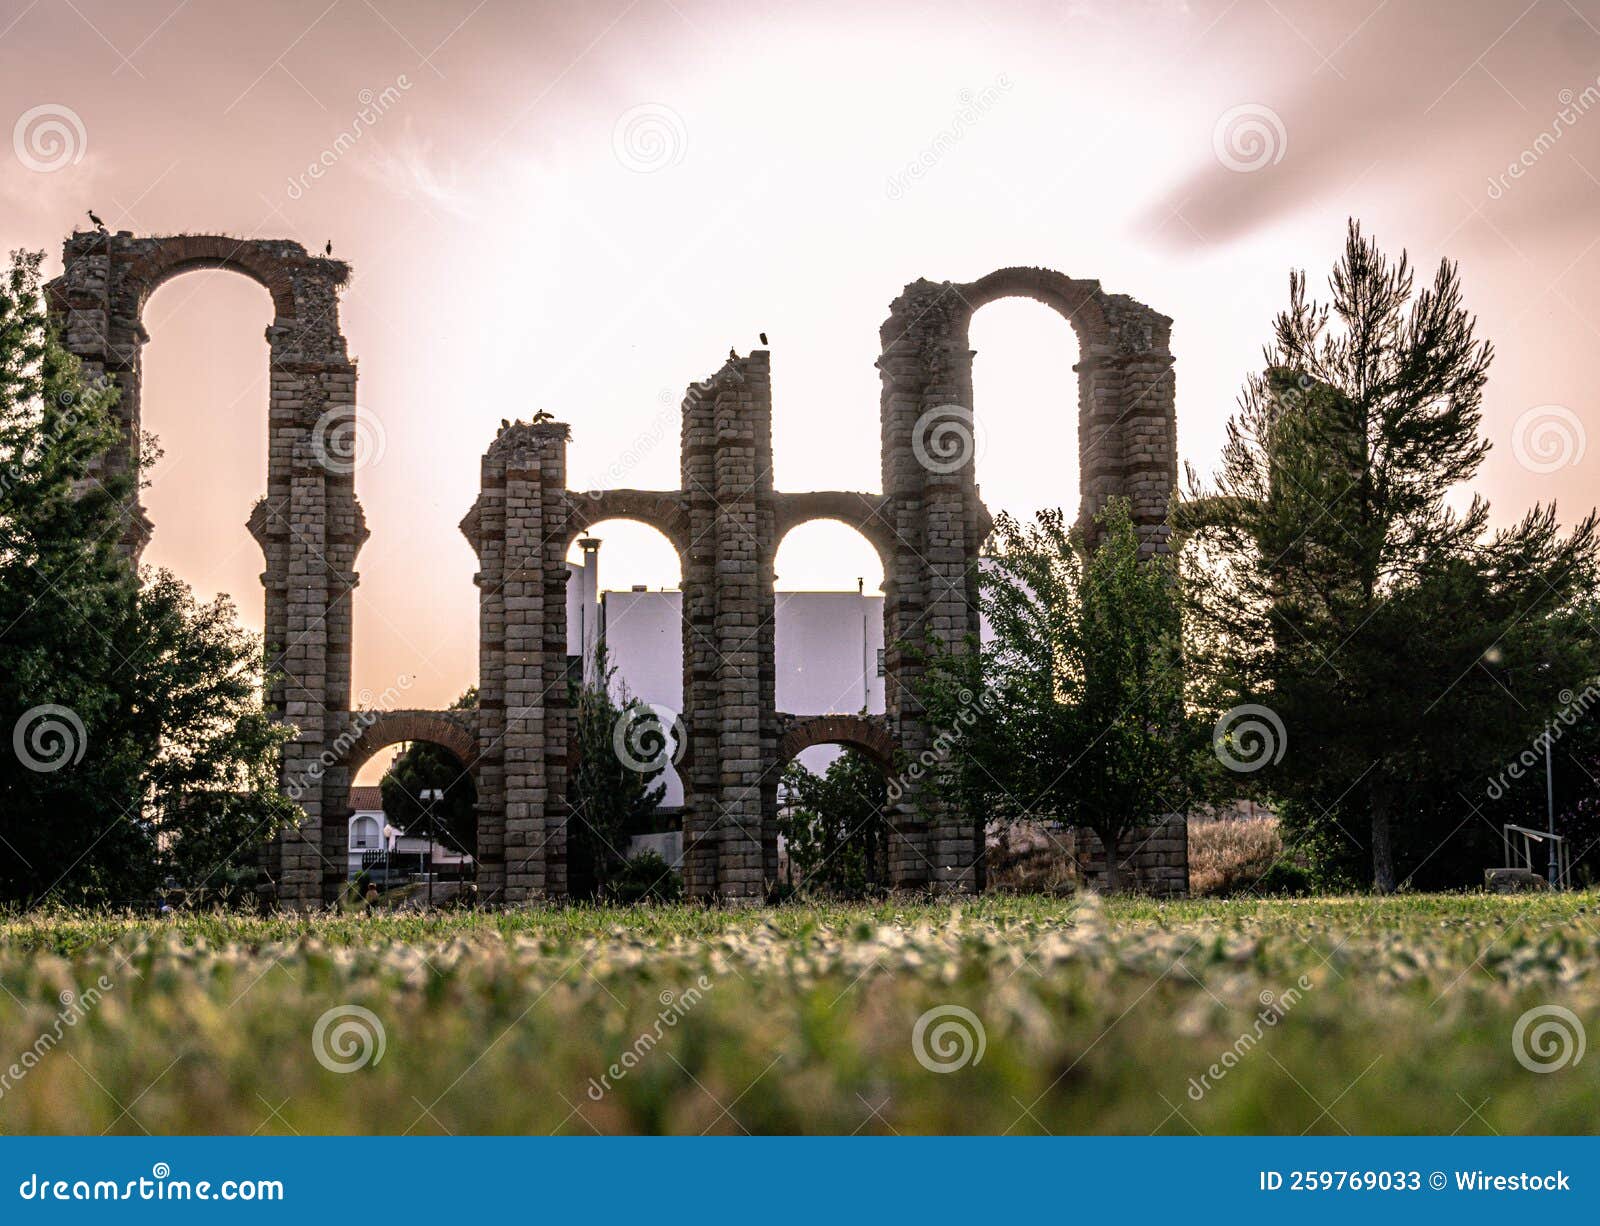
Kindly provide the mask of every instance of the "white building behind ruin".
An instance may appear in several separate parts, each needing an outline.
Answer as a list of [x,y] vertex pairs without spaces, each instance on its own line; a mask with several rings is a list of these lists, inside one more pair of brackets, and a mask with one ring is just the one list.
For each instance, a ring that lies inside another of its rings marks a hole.
[[[777,591],[775,616],[776,708],[794,715],[845,714],[882,714],[885,710],[883,596],[859,591]],[[572,575],[567,587],[568,654],[592,661],[597,640],[603,636],[614,673],[612,690],[618,702],[634,697],[663,712],[664,719],[683,711],[682,593],[675,589],[606,590],[600,568],[601,541],[590,537],[582,539],[583,561],[568,564]],[[798,761],[820,773],[842,752],[839,746],[821,745],[802,750]],[[683,803],[683,788],[674,770],[668,768],[663,806],[676,807]]]

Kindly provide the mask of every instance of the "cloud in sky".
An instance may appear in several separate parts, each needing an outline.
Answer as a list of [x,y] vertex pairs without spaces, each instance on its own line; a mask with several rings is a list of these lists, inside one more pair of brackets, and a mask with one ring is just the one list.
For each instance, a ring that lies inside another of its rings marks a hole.
[[[1600,0],[1362,0],[1206,0],[1059,4],[1048,0],[832,0],[768,8],[741,0],[617,0],[447,6],[416,0],[193,4],[157,13],[119,0],[74,0],[0,16],[0,138],[32,107],[58,102],[83,120],[84,158],[43,173],[0,144],[0,245],[51,251],[92,205],[113,225],[148,233],[220,232],[334,245],[356,272],[340,304],[364,411],[383,421],[385,459],[356,478],[372,535],[361,551],[355,608],[357,688],[415,674],[418,704],[448,704],[476,672],[475,560],[455,526],[477,493],[479,458],[500,420],[546,408],[573,424],[573,479],[626,468],[618,484],[661,488],[677,483],[676,418],[657,446],[639,447],[686,385],[768,332],[774,356],[776,478],[781,489],[878,487],[878,331],[889,301],[916,277],[965,281],[1009,265],[1048,265],[1140,299],[1173,318],[1181,458],[1209,470],[1241,380],[1256,363],[1291,266],[1325,276],[1350,214],[1426,269],[1444,255],[1461,259],[1468,301],[1497,348],[1484,425],[1496,448],[1479,484],[1503,518],[1557,495],[1565,518],[1593,503],[1600,446],[1560,470],[1535,473],[1515,463],[1512,430],[1531,407],[1558,405],[1600,430],[1592,362],[1600,317],[1600,105],[1549,134],[1567,89],[1575,110],[1600,72]],[[208,592],[231,585],[242,609],[260,609],[259,556],[241,524],[265,471],[265,291],[216,273],[181,277],[153,298],[145,405],[177,463],[150,493],[162,506],[151,554]],[[977,411],[992,439],[978,478],[995,507],[1072,504],[1076,420],[1073,333],[1036,303],[1004,303],[979,313]],[[651,555],[617,536],[605,546],[610,582],[671,582]],[[363,102],[403,76],[412,84],[357,138],[345,138]],[[859,556],[785,560],[794,573],[834,564],[845,587],[872,564],[864,541]],[[643,115],[666,146],[618,139],[624,117]],[[287,187],[333,149],[335,165],[297,197]],[[1216,132],[1228,114],[1242,121],[1237,145]]]
[[[1308,206],[1345,197],[1358,206],[1361,187],[1458,196],[1483,208],[1492,223],[1511,236],[1585,224],[1570,203],[1573,190],[1600,184],[1600,20],[1559,2],[1509,6],[1489,0],[1378,6],[1363,23],[1339,37],[1343,17],[1294,10],[1283,21],[1317,65],[1309,72],[1249,64],[1228,32],[1245,21],[1231,6],[1217,6],[1218,38],[1239,68],[1230,96],[1270,120],[1275,157],[1257,166],[1218,153],[1229,141],[1221,110],[1213,121],[1213,156],[1198,149],[1147,215],[1158,224],[1176,216],[1183,224],[1162,227],[1167,240],[1187,246],[1242,239]],[[1533,168],[1548,153],[1550,160],[1534,175]]]
[[372,138],[374,143],[356,163],[359,172],[382,190],[402,200],[415,202],[429,212],[441,212],[463,221],[475,218],[474,194],[465,184],[461,169],[451,157],[437,149],[435,140],[418,135],[413,122],[407,117],[396,139],[386,139],[389,133],[379,133]]

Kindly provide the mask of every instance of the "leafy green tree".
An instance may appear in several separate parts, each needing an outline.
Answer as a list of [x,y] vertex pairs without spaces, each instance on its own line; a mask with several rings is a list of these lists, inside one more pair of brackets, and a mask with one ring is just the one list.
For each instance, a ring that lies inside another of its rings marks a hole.
[[294,732],[262,708],[259,639],[239,627],[233,605],[225,595],[200,605],[188,586],[163,569],[152,576],[139,593],[136,618],[129,627],[137,639],[123,644],[124,658],[131,662],[126,679],[118,678],[119,706],[104,728],[110,738],[138,748],[139,788],[147,821],[141,824],[155,872],[202,898],[224,892],[235,869],[249,864],[266,841],[302,818],[304,813],[279,789],[279,754]]
[[786,802],[779,826],[788,852],[791,885],[802,891],[815,890],[843,897],[862,897],[888,882],[888,854],[887,783],[879,767],[858,750],[847,746],[820,776],[794,760],[788,764],[781,779]]
[[602,646],[597,648],[595,683],[575,680],[569,683],[570,732],[577,758],[569,774],[569,845],[591,871],[597,892],[605,892],[613,874],[624,864],[629,834],[647,825],[666,790],[662,775],[675,754],[674,732],[650,706],[623,693],[620,704],[612,695],[615,673]]
[[1056,510],[1042,512],[1029,524],[1001,514],[980,577],[980,601],[993,635],[989,642],[932,657],[919,689],[943,750],[933,776],[936,794],[987,821],[1051,818],[1096,832],[1107,852],[1107,888],[1118,889],[1125,834],[1187,808],[1202,778],[1193,719],[1188,716],[1180,651],[1181,609],[1171,561],[1164,555],[1143,558],[1126,499],[1111,499],[1098,517],[1093,548]]
[[[1228,430],[1214,490],[1191,478],[1192,498],[1180,512],[1193,624],[1191,651],[1230,708],[1217,723],[1219,756],[1251,772],[1279,798],[1289,833],[1389,892],[1472,812],[1466,804],[1439,806],[1482,791],[1481,778],[1536,731],[1564,689],[1579,687],[1600,669],[1596,635],[1578,604],[1593,592],[1598,535],[1592,513],[1563,538],[1553,507],[1536,507],[1514,526],[1490,534],[1487,504],[1479,497],[1457,510],[1450,495],[1476,473],[1490,445],[1480,437],[1481,399],[1493,350],[1475,338],[1454,265],[1443,261],[1430,287],[1417,292],[1406,256],[1393,263],[1352,223],[1326,306],[1309,300],[1303,272],[1291,276],[1289,308],[1278,316],[1264,374],[1248,381]],[[1241,707],[1267,708],[1266,744],[1236,742],[1229,729]]]
[[[410,743],[394,760],[379,782],[386,821],[397,829],[418,837],[436,836],[438,843],[457,852],[477,856],[477,790],[471,774],[447,748],[431,742],[418,741]],[[451,705],[454,710],[472,710],[478,705],[477,687],[470,687]],[[443,792],[443,799],[430,803],[422,799],[424,792],[433,790]]]
[[0,287],[0,713],[6,740],[0,754],[0,897],[27,902],[50,896],[122,899],[144,896],[169,874],[190,890],[212,891],[300,812],[276,787],[279,746],[292,734],[261,711],[260,643],[237,627],[226,599],[198,606],[185,586],[163,571],[142,585],[123,548],[136,477],[100,463],[121,439],[114,384],[85,382],[79,364],[54,336],[40,300],[39,254],[16,253]]

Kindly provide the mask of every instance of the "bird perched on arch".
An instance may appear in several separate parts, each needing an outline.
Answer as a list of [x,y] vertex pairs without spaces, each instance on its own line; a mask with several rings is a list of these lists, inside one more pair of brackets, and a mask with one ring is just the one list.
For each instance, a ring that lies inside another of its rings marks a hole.
[[87,215],[96,230],[102,233],[107,233],[107,227],[101,218],[91,209],[87,211]]
[[533,415],[532,424],[539,424],[554,421],[554,415],[546,410],[539,410]]
[[333,249],[331,239],[329,239],[325,244],[324,255],[330,257]]

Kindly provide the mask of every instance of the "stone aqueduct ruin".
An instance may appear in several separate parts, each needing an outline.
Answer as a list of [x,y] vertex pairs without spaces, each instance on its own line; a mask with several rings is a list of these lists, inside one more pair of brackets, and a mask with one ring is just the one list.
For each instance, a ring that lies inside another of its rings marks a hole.
[[[479,893],[510,904],[567,893],[567,548],[588,526],[614,517],[643,522],[662,531],[681,555],[683,596],[684,882],[690,895],[756,902],[776,878],[777,785],[782,764],[812,743],[859,746],[892,777],[938,747],[911,690],[914,666],[904,647],[936,636],[954,643],[976,629],[975,562],[990,525],[960,433],[971,426],[972,359],[967,326],[976,308],[1001,297],[1028,296],[1058,311],[1077,332],[1081,513],[1126,494],[1148,550],[1166,548],[1168,504],[1177,474],[1170,320],[1136,301],[1045,269],[1011,268],[966,284],[915,281],[893,303],[880,332],[882,493],[776,491],[772,482],[770,353],[733,354],[713,376],[689,388],[682,403],[681,489],[574,492],[566,487],[566,423],[519,421],[501,429],[482,460],[480,496],[460,525],[480,559],[480,704],[475,711],[362,710],[351,705],[352,598],[357,553],[368,534],[351,471],[328,432],[356,428],[356,370],[339,327],[338,296],[350,269],[293,243],[210,236],[141,237],[122,233],[76,233],[64,243],[64,273],[48,287],[52,310],[87,374],[117,381],[128,444],[108,465],[137,462],[143,307],[156,286],[193,268],[227,268],[257,280],[271,294],[268,486],[247,525],[263,551],[271,705],[300,731],[284,752],[283,776],[307,820],[268,848],[267,862],[284,905],[314,906],[334,897],[344,881],[350,780],[372,754],[404,740],[444,745],[474,778],[479,794]],[[795,717],[775,710],[773,573],[776,548],[787,530],[814,519],[838,519],[858,529],[880,553],[885,573],[886,714]],[[983,833],[971,819],[928,803],[902,772],[891,814],[891,885],[959,894],[983,887]],[[1184,893],[1188,876],[1181,818],[1129,839],[1134,880],[1155,893]],[[130,508],[129,548],[137,554],[150,528],[142,509]]]

